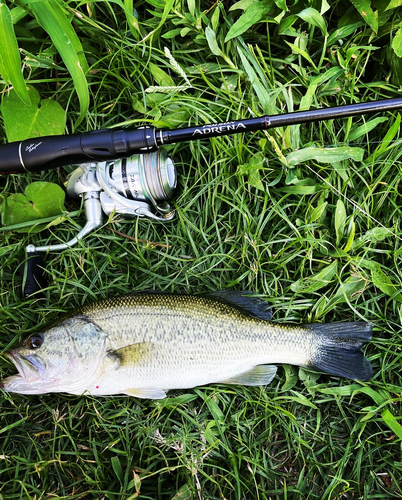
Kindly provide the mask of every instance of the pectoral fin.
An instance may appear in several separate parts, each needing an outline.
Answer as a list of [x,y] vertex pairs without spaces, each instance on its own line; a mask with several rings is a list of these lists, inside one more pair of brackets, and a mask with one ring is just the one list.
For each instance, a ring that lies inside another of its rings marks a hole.
[[268,385],[272,381],[276,374],[277,367],[273,365],[258,365],[249,370],[229,379],[222,381],[222,383],[229,384],[238,385],[253,386]]
[[153,344],[149,342],[143,342],[126,346],[117,350],[111,351],[108,353],[108,357],[115,361],[118,366],[131,366],[147,358],[150,354],[152,352]]
[[167,396],[166,392],[161,389],[157,388],[131,388],[133,389],[128,389],[121,392],[125,394],[139,398],[150,399],[162,399],[166,397]]

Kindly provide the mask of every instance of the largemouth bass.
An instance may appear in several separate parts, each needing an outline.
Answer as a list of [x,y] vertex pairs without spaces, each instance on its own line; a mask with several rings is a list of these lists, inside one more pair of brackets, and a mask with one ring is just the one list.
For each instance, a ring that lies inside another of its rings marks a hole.
[[25,394],[39,394],[57,392],[76,394],[106,395],[125,394],[141,398],[160,399],[165,397],[168,390],[189,388],[212,383],[254,385],[267,385],[274,379],[277,368],[273,363],[286,363],[319,370],[336,376],[364,380],[372,376],[371,364],[360,351],[363,344],[371,339],[371,324],[362,322],[295,325],[276,324],[269,321],[272,315],[265,301],[251,297],[243,292],[225,292],[202,295],[176,295],[144,292],[98,302],[80,309],[45,331],[36,333],[5,355],[15,364],[19,373],[0,381],[2,390]]

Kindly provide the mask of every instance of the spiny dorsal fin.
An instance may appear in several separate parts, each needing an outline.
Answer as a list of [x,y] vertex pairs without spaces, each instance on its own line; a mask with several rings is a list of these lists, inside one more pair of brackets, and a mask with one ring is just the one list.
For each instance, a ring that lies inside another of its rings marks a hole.
[[247,291],[242,291],[224,290],[222,291],[212,292],[201,294],[202,297],[209,298],[234,307],[249,316],[267,321],[270,321],[273,315],[272,310],[267,302],[257,297],[253,297],[253,292]]

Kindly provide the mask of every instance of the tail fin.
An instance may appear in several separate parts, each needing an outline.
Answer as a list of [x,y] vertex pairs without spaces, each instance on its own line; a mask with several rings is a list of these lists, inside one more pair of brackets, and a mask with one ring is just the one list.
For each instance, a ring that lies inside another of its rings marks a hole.
[[372,369],[370,361],[359,351],[365,343],[371,340],[372,325],[370,323],[358,322],[345,322],[343,323],[317,324],[304,325],[317,335],[317,341],[313,343],[317,346],[311,360],[311,365],[317,369],[326,373],[351,379],[366,380],[372,378]]

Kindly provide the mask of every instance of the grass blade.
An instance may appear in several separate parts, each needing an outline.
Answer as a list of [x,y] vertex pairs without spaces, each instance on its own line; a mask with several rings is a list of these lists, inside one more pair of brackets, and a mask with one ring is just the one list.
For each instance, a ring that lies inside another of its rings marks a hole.
[[0,3],[0,71],[5,81],[11,83],[16,92],[19,97],[26,105],[30,105],[30,100],[26,86],[26,84],[21,71],[21,63],[17,40],[14,32],[11,14],[10,10],[4,3]]
[[369,164],[377,159],[379,155],[383,153],[388,147],[391,144],[399,130],[401,120],[401,116],[402,115],[398,114],[395,121],[389,129],[385,136],[380,143],[380,144],[369,158],[367,158],[366,163]]
[[81,43],[66,16],[65,12],[59,4],[54,0],[46,0],[42,2],[36,2],[29,5],[35,15],[40,25],[47,31],[71,75],[80,103],[80,114],[76,124],[77,126],[84,119],[89,107],[89,93],[88,86],[85,74],[88,70],[88,66],[83,51]]
[[133,14],[133,0],[124,0],[124,4],[127,22],[132,35],[134,36],[137,41],[138,39],[138,35],[140,31],[138,20],[136,18]]
[[24,417],[19,420],[16,421],[11,424],[4,427],[0,429],[0,434],[7,432],[10,430],[23,423],[27,420],[27,417]]
[[[280,366],[275,381],[266,387],[218,385],[171,392],[165,400],[151,401],[116,396],[103,398],[57,394],[35,396],[8,394],[0,390],[2,422],[0,461],[0,498],[166,498],[170,499],[199,498],[400,498],[402,489],[401,432],[402,359],[401,354],[401,203],[402,143],[398,111],[286,127],[171,145],[166,148],[177,164],[176,220],[162,225],[116,213],[110,216],[106,227],[89,235],[74,248],[45,254],[48,283],[42,298],[22,299],[19,270],[26,261],[26,245],[46,246],[71,240],[86,221],[78,200],[67,199],[66,213],[52,221],[22,222],[28,233],[17,232],[15,226],[0,229],[1,354],[65,312],[97,300],[146,289],[179,293],[209,292],[228,289],[249,290],[271,302],[277,323],[368,321],[373,324],[373,340],[364,347],[375,375],[366,385],[290,366]],[[36,4],[58,2],[64,18],[75,28],[90,65],[90,112],[80,126],[94,129],[149,126],[166,129],[220,123],[265,114],[270,115],[396,97],[402,80],[402,59],[397,58],[399,15],[371,2],[381,23],[376,36],[351,2],[331,2],[315,3],[280,0],[244,0],[224,3],[205,0],[105,0],[21,0],[29,15]],[[42,102],[52,98],[66,110],[69,126],[81,113],[70,74],[49,35],[11,1],[7,0],[19,45]],[[66,172],[57,169],[3,177],[0,202],[35,181],[64,183]],[[257,2],[273,9],[239,35],[224,43],[232,26]],[[127,14],[138,9],[139,42],[128,29]],[[0,357],[1,378],[16,372],[4,355]],[[22,127],[28,115],[8,113]],[[5,114],[1,115],[2,142],[6,140]],[[60,223],[37,233],[38,225]],[[82,56],[80,46],[74,44],[76,61]],[[373,45],[382,47],[381,65]],[[175,81],[173,89],[159,88]],[[2,98],[10,102],[11,91]]]
[[[236,48],[240,56],[244,69],[251,84],[256,94],[264,112],[268,112],[269,110],[272,99],[267,88],[259,78],[257,74],[252,65],[252,56],[248,53],[239,47]],[[249,59],[251,62],[250,64]]]
[[351,133],[349,137],[349,141],[354,141],[362,136],[366,135],[372,130],[379,124],[389,120],[389,118],[387,117],[379,117],[372,120],[370,120],[362,125],[354,129]]
[[162,16],[160,21],[158,25],[152,32],[148,34],[146,38],[153,35],[158,32],[158,31],[164,24],[167,19],[169,14],[173,7],[175,2],[175,0],[167,0],[162,3],[165,3]]

